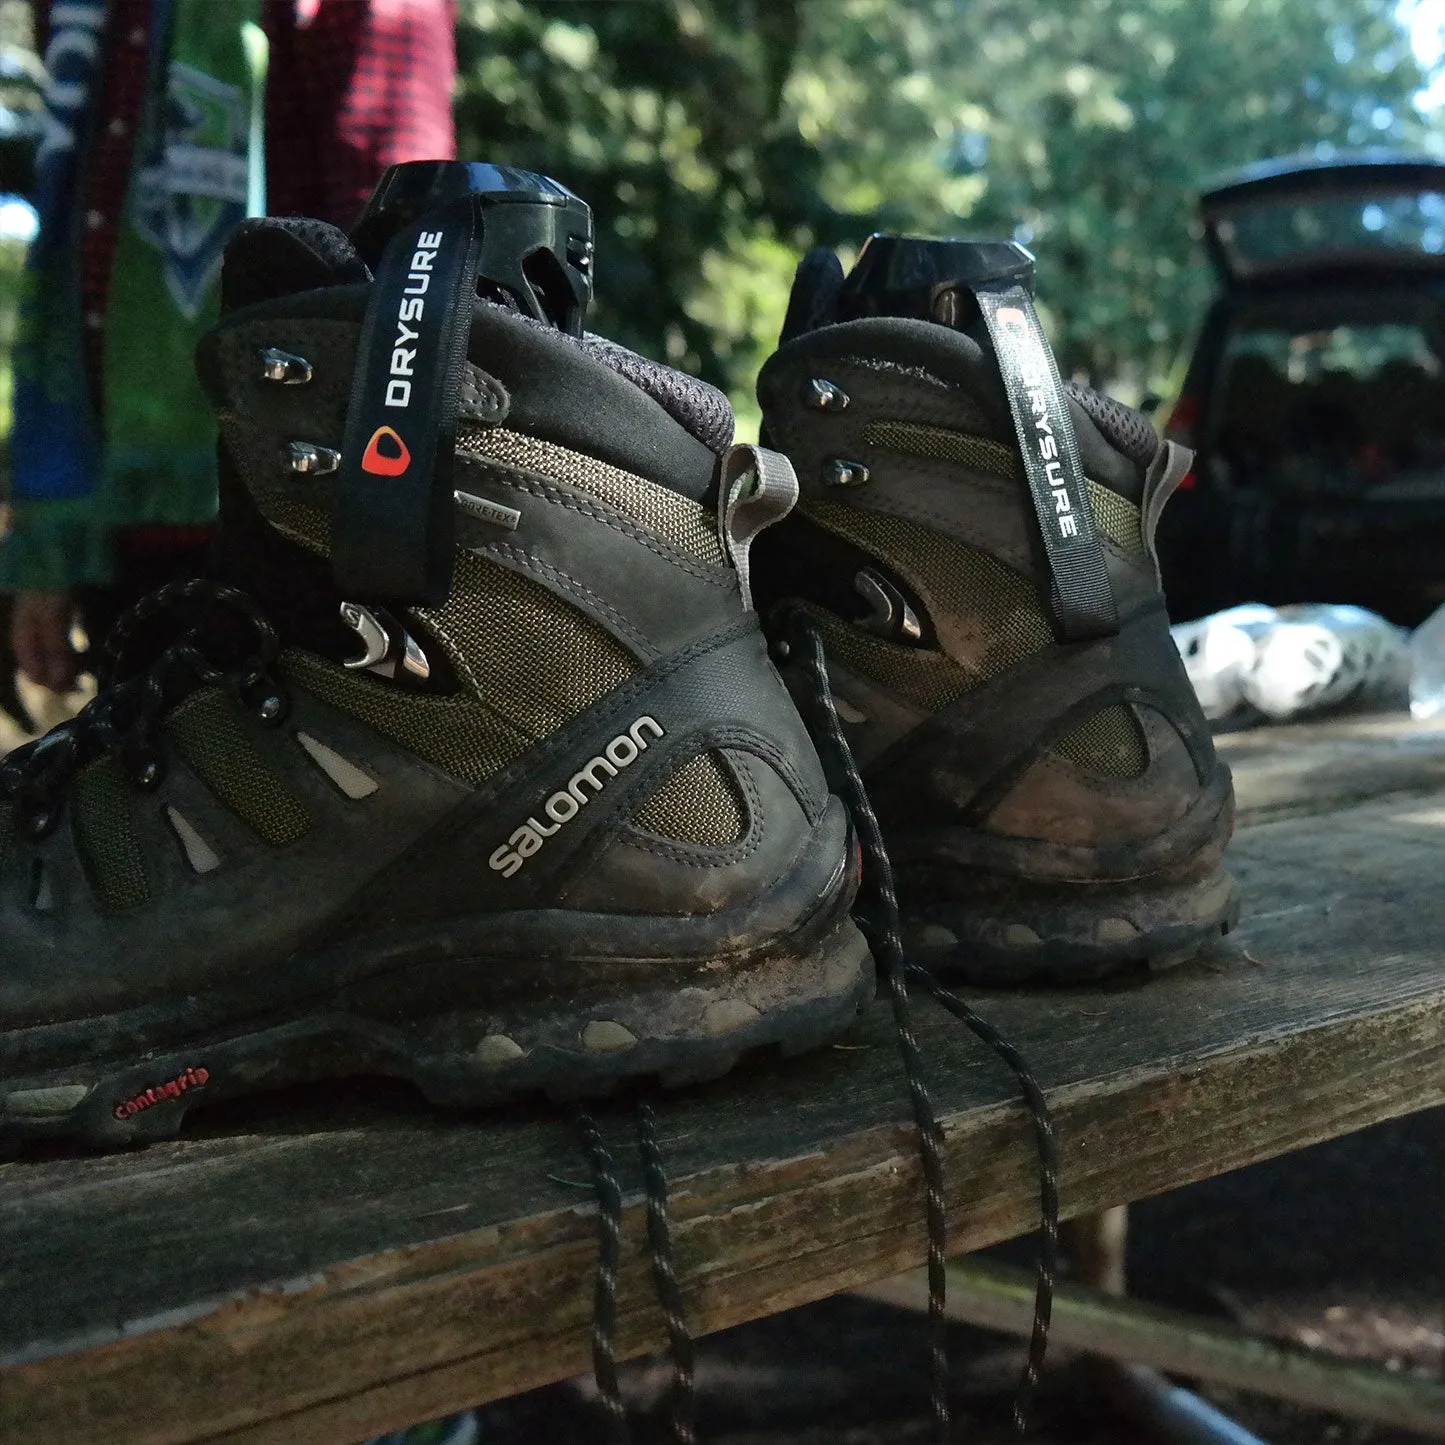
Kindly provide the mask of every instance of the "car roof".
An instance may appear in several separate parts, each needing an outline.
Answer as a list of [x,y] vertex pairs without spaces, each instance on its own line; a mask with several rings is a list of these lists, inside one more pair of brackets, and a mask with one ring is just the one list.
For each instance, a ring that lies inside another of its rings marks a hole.
[[1270,283],[1287,277],[1341,271],[1445,271],[1445,158],[1375,149],[1329,157],[1297,156],[1261,161],[1221,180],[1200,194],[1200,208],[1209,258],[1226,285]]
[[1348,192],[1416,188],[1445,188],[1445,160],[1420,154],[1380,149],[1371,149],[1322,158],[1310,154],[1261,160],[1221,177],[1200,193],[1200,206],[1205,212],[1246,199],[1251,201],[1337,190]]

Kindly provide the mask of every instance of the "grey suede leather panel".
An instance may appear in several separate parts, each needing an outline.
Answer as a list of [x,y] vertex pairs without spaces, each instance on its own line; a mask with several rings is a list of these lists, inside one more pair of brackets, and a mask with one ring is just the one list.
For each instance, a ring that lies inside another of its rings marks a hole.
[[[903,517],[991,554],[1043,589],[1049,572],[1026,483],[979,472],[959,463],[901,453],[862,439],[869,422],[906,420],[958,430],[945,395],[909,376],[878,373],[855,362],[839,361],[826,374],[850,395],[850,404],[840,412],[819,411],[794,402],[767,416],[769,432],[794,463],[804,496],[843,503],[856,510]],[[1159,585],[1152,565],[1101,536],[1116,607],[1124,614],[1156,597]],[[841,489],[823,481],[834,457],[860,462],[869,467],[869,480],[862,486]],[[799,391],[808,374],[805,368],[795,382]],[[1135,489],[1142,492],[1142,475]]]
[[614,506],[551,478],[462,455],[456,484],[469,492],[518,510],[521,516],[516,530],[506,530],[461,514],[458,518],[459,544],[506,567],[529,574],[579,607],[646,662],[711,634],[736,619],[741,612],[737,576],[730,568],[709,564],[677,548]]
[[[967,334],[913,318],[870,318],[826,327],[788,342],[762,367],[757,392],[773,442],[787,452],[786,418],[800,409],[802,390],[809,377],[818,376],[841,385],[855,402],[863,401],[878,415],[974,432],[973,416],[981,416],[987,425],[982,434],[1009,446],[1017,446],[1012,416],[990,345]],[[1117,452],[1103,438],[1086,411],[1065,394],[1086,474],[1137,504],[1142,490],[1142,470]],[[967,420],[939,387],[906,375],[905,369],[922,370],[966,394]],[[890,363],[898,369],[854,368],[852,387],[840,379],[850,357]],[[841,420],[852,408],[833,415]]]
[[[466,796],[465,787],[299,691],[292,716],[285,727],[267,730],[252,719],[246,726],[260,753],[302,800],[313,822],[306,836],[280,850],[270,848],[221,807],[177,759],[159,790],[134,795],[152,889],[149,904],[112,916],[98,911],[66,826],[35,849],[15,849],[0,882],[0,959],[0,1017],[9,1028],[101,1012],[206,990],[269,971],[293,952],[328,914],[340,911],[365,881]],[[308,758],[293,736],[302,727],[361,765],[381,786],[363,801],[348,801]],[[191,872],[163,815],[166,804],[176,806],[221,855],[221,867],[200,877]],[[52,872],[58,906],[52,914],[38,914],[30,907],[31,863],[38,856]],[[277,887],[278,878],[294,880],[295,886]]]
[[[335,475],[301,476],[290,470],[288,446],[294,440],[339,451],[342,446],[359,325],[351,322],[280,317],[230,324],[209,335],[206,343],[213,362],[209,385],[226,450],[258,504],[264,508],[282,498],[332,509]],[[310,383],[288,386],[265,381],[260,372],[259,353],[269,345],[305,357],[314,367]]]
[[[532,435],[578,449],[700,500],[710,495],[718,456],[694,437],[654,399],[561,333],[530,323],[493,305],[477,302],[469,347],[469,359],[508,394],[507,422]],[[308,322],[347,322],[359,332],[370,287],[341,284],[260,303],[231,313],[197,345],[197,368],[209,396],[223,407],[229,336],[238,328],[306,338]],[[261,343],[276,345],[315,360],[302,346],[288,347],[278,339]],[[269,385],[268,392],[309,392],[310,385],[287,388]],[[355,354],[344,362],[348,388]]]
[[1149,762],[1144,772],[1134,777],[1115,777],[1084,769],[1064,757],[1048,753],[1033,763],[988,813],[989,830],[1002,835],[1086,847],[1107,847],[1150,840],[1168,831],[1184,817],[1201,783],[1193,759],[1178,732],[1153,708],[1138,705],[1134,710],[1145,739]]
[[718,457],[637,386],[592,357],[568,336],[527,322],[497,307],[479,303],[474,316],[469,358],[506,387],[513,399],[508,423],[534,436],[575,448],[700,500],[710,495]]
[[902,888],[936,902],[955,897],[977,899],[991,876],[1013,887],[1060,883],[1131,882],[1186,872],[1193,875],[1218,865],[1232,833],[1234,812],[1231,778],[1226,767],[1218,766],[1206,786],[1194,793],[1180,819],[1150,838],[1098,844],[1004,835],[989,829],[954,824],[925,827],[894,827],[889,834],[889,848]]
[[[802,812],[802,823],[775,810],[770,826],[794,835],[816,826],[825,809],[827,789],[813,746],[780,678],[770,664],[756,621],[746,616],[722,634],[674,653],[619,687],[486,784],[384,874],[341,927],[343,933],[483,911],[549,908],[609,849],[643,803],[680,764],[699,752],[730,749],[763,758],[780,775]],[[583,787],[587,803],[509,877],[488,862],[530,819],[551,828],[544,805],[614,740],[646,716],[663,730],[631,764],[605,778],[601,789]],[[635,891],[615,892],[611,905],[617,913],[653,914],[656,907],[645,877]],[[769,855],[738,864],[738,888],[762,894],[770,880],[761,866]]]
[[809,825],[795,796],[772,766],[760,759],[731,750],[727,755],[748,805],[744,836],[732,847],[707,848],[660,838],[629,825],[567,886],[564,897],[567,907],[604,913],[615,911],[618,898],[650,897],[656,914],[703,916],[742,906],[757,895],[759,880],[773,881],[788,876],[810,848],[835,859],[846,856],[847,822],[842,806],[835,799],[814,830]]
[[[1126,621],[1116,637],[1050,646],[940,711],[876,761],[869,778],[870,793],[881,819],[904,826],[936,826],[960,820],[982,825],[1027,771],[1054,743],[1098,709],[1125,701],[1145,702],[1168,718],[1194,760],[1187,777],[1143,777],[1186,802],[1217,768],[1211,736],[1200,717],[1170,704],[1188,684],[1178,655],[1157,611]],[[1180,813],[1184,807],[1165,801],[1164,810]]]
[[[925,721],[928,715],[924,710],[891,694],[876,683],[851,669],[835,655],[827,658],[829,681],[836,705],[841,702],[863,717],[860,723],[844,717],[841,722],[859,768],[870,769],[874,761]],[[814,705],[811,679],[796,669],[789,669],[783,675],[801,710],[807,713]]]

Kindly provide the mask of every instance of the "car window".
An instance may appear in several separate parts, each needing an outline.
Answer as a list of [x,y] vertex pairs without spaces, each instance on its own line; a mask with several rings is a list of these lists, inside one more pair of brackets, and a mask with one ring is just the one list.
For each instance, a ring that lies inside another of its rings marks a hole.
[[1211,420],[1211,466],[1215,477],[1233,487],[1311,496],[1385,495],[1389,489],[1425,486],[1437,493],[1445,481],[1445,369],[1422,324],[1392,320],[1331,325],[1240,325],[1227,340]]
[[1237,331],[1227,341],[1225,353],[1226,372],[1242,357],[1264,358],[1282,378],[1296,384],[1317,381],[1327,374],[1347,375],[1363,380],[1373,378],[1390,362],[1408,363],[1433,377],[1441,374],[1441,362],[1418,324],[1397,323],[1353,324],[1307,328],[1262,328]]
[[1214,230],[1231,272],[1242,277],[1339,261],[1445,259],[1445,195],[1433,191],[1420,193],[1336,196],[1244,204],[1217,219]]

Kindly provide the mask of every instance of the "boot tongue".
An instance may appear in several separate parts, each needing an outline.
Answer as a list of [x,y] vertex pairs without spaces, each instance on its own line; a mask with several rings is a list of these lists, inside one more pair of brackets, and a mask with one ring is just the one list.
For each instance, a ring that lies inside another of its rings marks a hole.
[[223,314],[243,307],[287,295],[330,286],[371,282],[371,273],[347,235],[338,228],[322,221],[298,217],[249,219],[241,224],[226,247],[222,274],[221,307]]

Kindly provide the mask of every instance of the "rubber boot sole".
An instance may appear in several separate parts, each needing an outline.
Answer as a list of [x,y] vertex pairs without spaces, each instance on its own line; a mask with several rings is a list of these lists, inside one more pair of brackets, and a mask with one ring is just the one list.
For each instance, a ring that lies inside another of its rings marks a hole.
[[1088,983],[1122,972],[1165,969],[1193,957],[1229,932],[1238,921],[1240,908],[1238,885],[1228,872],[1216,864],[1195,876],[1153,882],[1003,885],[976,900],[903,903],[904,942],[911,960],[950,977],[985,986]]
[[664,959],[636,972],[652,981],[558,998],[541,994],[518,1001],[399,1019],[364,1007],[365,998],[295,1007],[142,1051],[126,1051],[0,1081],[0,1154],[11,1155],[33,1140],[62,1139],[105,1148],[175,1137],[193,1106],[326,1078],[371,1074],[407,1078],[435,1103],[464,1107],[490,1106],[535,1094],[559,1100],[606,1096],[629,1082],[653,1079],[671,1088],[720,1077],[745,1055],[769,1049],[788,1057],[827,1044],[847,1030],[875,991],[872,959],[861,933],[846,912],[825,922],[795,954],[781,945],[739,958],[692,960],[673,974]]

